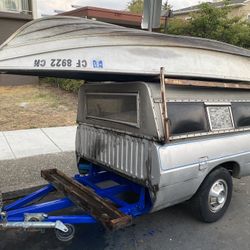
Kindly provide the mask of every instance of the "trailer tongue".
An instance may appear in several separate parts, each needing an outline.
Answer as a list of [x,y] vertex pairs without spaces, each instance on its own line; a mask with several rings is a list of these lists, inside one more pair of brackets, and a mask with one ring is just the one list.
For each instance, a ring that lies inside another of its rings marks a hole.
[[[50,182],[50,184],[39,190],[6,206],[0,208],[1,213],[0,224],[0,229],[16,228],[31,229],[43,229],[52,228],[56,229],[56,235],[60,240],[65,241],[71,240],[74,235],[74,224],[87,224],[100,222],[109,230],[117,230],[132,224],[132,217],[141,215],[149,211],[151,205],[146,188],[130,181],[113,173],[104,170],[91,164],[86,167],[86,163],[84,167],[90,169],[89,174],[84,176],[77,175],[72,179],[68,177],[57,169],[44,170],[40,173],[44,179]],[[33,205],[30,203],[47,195],[55,189],[64,194],[65,198],[50,201]],[[67,208],[76,206],[84,211],[81,215],[50,216],[49,213]],[[124,198],[128,194],[135,197],[133,201],[128,201]]]

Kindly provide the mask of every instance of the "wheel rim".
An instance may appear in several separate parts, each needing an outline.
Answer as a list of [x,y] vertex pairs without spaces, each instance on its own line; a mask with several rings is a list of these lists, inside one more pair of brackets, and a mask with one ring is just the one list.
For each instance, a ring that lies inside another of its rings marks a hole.
[[228,186],[225,180],[219,179],[213,184],[209,192],[208,200],[209,210],[214,213],[215,213],[222,209],[225,204],[227,200],[228,194]]

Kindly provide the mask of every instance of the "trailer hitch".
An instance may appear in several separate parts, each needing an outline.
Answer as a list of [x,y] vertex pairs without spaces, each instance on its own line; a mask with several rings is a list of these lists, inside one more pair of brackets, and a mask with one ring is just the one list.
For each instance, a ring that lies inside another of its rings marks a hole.
[[68,233],[68,229],[61,221],[58,221],[54,222],[6,222],[0,223],[0,229],[15,229],[19,228],[26,229],[44,229],[53,228],[66,233],[67,231]]
[[64,233],[68,233],[68,227],[62,222],[58,220],[54,222],[49,222],[43,221],[44,219],[48,217],[48,215],[44,214],[37,213],[35,214],[26,214],[24,215],[25,217],[24,221],[18,222],[9,222],[7,217],[7,213],[5,212],[1,212],[0,214],[0,218],[1,222],[0,225],[0,229],[13,229],[13,228],[17,229],[17,228],[26,230],[29,229],[46,229],[53,228],[58,230]]

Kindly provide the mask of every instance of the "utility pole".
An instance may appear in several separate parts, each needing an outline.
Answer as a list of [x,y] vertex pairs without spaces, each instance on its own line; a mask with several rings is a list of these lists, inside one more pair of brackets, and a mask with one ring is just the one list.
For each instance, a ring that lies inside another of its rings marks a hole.
[[32,0],[31,3],[31,8],[33,19],[37,19],[38,18],[38,14],[37,11],[38,13],[37,8],[37,0]]
[[142,22],[141,26],[143,30],[144,29],[145,29],[151,32],[155,29],[160,28],[160,23],[162,4],[162,0],[144,0],[144,8]]

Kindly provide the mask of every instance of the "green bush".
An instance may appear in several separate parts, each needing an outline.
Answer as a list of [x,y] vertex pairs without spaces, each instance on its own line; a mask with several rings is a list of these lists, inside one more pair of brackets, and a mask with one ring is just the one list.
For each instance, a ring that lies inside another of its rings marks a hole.
[[212,39],[232,44],[238,46],[244,47],[250,49],[250,23],[242,19],[242,17],[229,17],[229,14],[232,8],[228,5],[228,1],[225,1],[224,7],[218,8],[212,4],[206,3],[201,4],[199,11],[192,13],[190,20],[181,20],[176,18],[169,20],[167,34],[181,35],[192,36],[205,38]]
[[50,77],[45,77],[47,78],[43,78],[39,81],[42,83],[47,83],[53,86],[55,86],[67,91],[77,93],[81,85],[85,83],[84,82],[83,80],[67,79],[58,78]]

